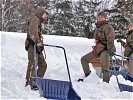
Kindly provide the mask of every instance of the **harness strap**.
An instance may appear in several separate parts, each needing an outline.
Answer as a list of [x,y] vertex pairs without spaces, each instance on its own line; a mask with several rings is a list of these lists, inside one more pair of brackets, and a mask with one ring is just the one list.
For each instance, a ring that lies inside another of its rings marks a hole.
[[97,39],[95,40],[96,44],[93,48],[93,53],[95,59],[96,56],[96,50],[98,46],[99,42],[99,40]]

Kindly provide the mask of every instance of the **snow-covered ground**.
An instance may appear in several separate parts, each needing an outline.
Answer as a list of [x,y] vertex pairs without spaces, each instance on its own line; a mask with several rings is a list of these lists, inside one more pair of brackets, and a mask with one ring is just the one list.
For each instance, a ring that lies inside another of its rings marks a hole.
[[[90,64],[92,72],[89,77],[88,77],[83,81],[85,82],[77,82],[77,79],[83,76],[83,72],[80,61],[81,56],[82,56],[92,50],[92,46],[94,45],[94,40],[78,37],[55,36],[53,36],[55,35],[44,35],[45,41],[44,39],[45,44],[63,46],[66,50],[70,72],[74,89],[75,89],[82,99],[87,99],[89,100],[94,99],[98,100],[107,99],[133,99],[133,93],[129,92],[120,92],[115,78],[116,77],[112,76],[109,84],[104,82],[97,76],[95,71],[91,64]],[[1,99],[17,99],[15,100],[22,99],[44,99],[44,98],[40,96],[38,91],[31,91],[29,86],[25,88],[25,76],[27,68],[27,53],[24,48],[24,44],[26,36],[26,35],[27,34],[23,33],[22,33],[0,32],[1,38],[1,68],[0,66],[1,73],[0,71],[1,76],[0,80],[1,80],[0,86],[1,94]],[[46,59],[48,66],[47,71],[44,77],[45,78],[55,79],[68,81],[68,77],[67,72],[63,51],[61,49],[49,47],[45,47],[46,55]],[[121,47],[119,43],[118,45],[115,40],[115,44],[117,48],[117,54],[119,54],[122,52],[120,51]],[[123,79],[123,77],[119,76],[122,83],[128,84],[131,85],[132,83]]]

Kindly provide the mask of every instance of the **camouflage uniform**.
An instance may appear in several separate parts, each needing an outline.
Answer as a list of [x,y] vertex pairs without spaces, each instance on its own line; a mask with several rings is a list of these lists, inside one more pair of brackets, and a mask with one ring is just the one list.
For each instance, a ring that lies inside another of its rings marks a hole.
[[[41,31],[41,23],[45,20],[42,17],[43,14],[46,13],[47,13],[45,9],[41,8],[38,8],[36,11],[35,15],[30,19],[28,23],[27,36],[25,43],[25,48],[28,52],[28,64],[26,76],[26,86],[28,85],[33,86],[34,84],[34,78],[33,78],[35,75],[34,60],[34,43],[38,43],[42,42],[43,43]],[[43,45],[42,47],[38,47],[37,45],[37,62],[38,66],[37,75],[39,77],[43,77],[47,68],[47,66],[46,62],[44,58],[44,56],[42,52],[44,49]]]
[[[124,52],[124,56],[131,58],[133,58],[133,30],[129,31],[128,32],[126,35],[126,42],[123,41],[119,39],[119,40],[116,41],[119,42],[120,42],[125,49]],[[133,75],[133,60],[129,59],[127,62],[128,70],[130,75]]]
[[109,77],[109,72],[110,62],[110,58],[109,54],[113,54],[116,50],[115,46],[114,45],[115,33],[113,27],[106,21],[101,21],[103,22],[98,22],[96,25],[96,27],[94,31],[90,32],[87,26],[85,26],[84,32],[86,37],[89,38],[94,38],[96,42],[96,46],[94,47],[92,51],[85,55],[81,58],[81,62],[83,69],[84,72],[86,77],[90,74],[91,70],[90,72],[89,64],[93,59],[101,57],[100,58],[101,65],[103,76],[103,81],[108,82],[109,82],[110,78]]

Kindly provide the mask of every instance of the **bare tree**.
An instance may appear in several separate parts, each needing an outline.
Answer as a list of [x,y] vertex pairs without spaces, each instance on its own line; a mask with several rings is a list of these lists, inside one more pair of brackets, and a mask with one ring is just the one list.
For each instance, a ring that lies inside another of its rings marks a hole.
[[1,4],[1,8],[2,12],[1,19],[2,24],[1,25],[1,30],[4,31],[11,31],[13,27],[11,27],[17,23],[19,19],[17,18],[19,17],[17,8],[19,4],[19,2],[18,1],[10,0],[3,0]]

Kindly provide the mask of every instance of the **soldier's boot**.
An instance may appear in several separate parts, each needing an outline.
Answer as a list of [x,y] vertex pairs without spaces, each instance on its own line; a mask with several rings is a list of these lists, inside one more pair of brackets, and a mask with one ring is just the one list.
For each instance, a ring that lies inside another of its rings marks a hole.
[[26,80],[25,87],[29,85],[29,82],[27,81]]
[[104,71],[103,74],[103,82],[105,82],[109,83],[110,80],[109,73],[108,71]]
[[33,90],[38,90],[37,86],[36,85],[35,80],[31,77],[27,80],[26,81],[25,87],[29,85],[30,85],[32,91]]
[[[89,73],[85,73],[85,78],[90,75],[91,71],[87,72]],[[84,78],[80,78],[79,77],[78,82],[82,81],[83,83]]]
[[38,88],[35,81],[34,79],[31,85],[31,90],[35,91],[39,89]]
[[90,70],[88,73],[85,73],[85,77],[89,76],[91,72]]
[[34,73],[35,73],[34,70],[33,64],[29,64],[27,68],[26,77],[26,82],[25,86],[30,85],[32,84]]

